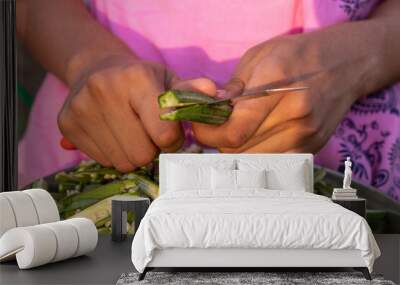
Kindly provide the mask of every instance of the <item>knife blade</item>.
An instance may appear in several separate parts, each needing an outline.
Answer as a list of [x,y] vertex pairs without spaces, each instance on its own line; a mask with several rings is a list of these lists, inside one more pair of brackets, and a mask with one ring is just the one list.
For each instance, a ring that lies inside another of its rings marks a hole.
[[231,103],[235,103],[242,100],[246,100],[251,99],[268,96],[272,94],[278,93],[291,92],[303,91],[309,89],[309,87],[307,86],[299,86],[297,87],[290,87],[274,88],[259,90],[248,90],[237,96],[225,99],[221,99],[213,102],[205,103],[206,105],[210,105],[219,104],[227,102]]
[[262,85],[245,90],[242,94],[228,98],[221,99],[216,101],[204,104],[210,105],[228,102],[230,103],[234,103],[237,101],[250,99],[260,97],[268,96],[274,93],[303,91],[311,88],[307,86],[297,86],[289,87],[290,85],[306,81],[314,77],[319,75],[324,70],[315,71],[309,72],[292,77],[290,77],[278,80]]

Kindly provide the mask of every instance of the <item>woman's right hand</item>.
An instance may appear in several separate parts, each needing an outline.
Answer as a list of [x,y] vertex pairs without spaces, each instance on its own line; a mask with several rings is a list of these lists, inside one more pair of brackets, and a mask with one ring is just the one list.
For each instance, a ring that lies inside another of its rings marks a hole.
[[180,81],[168,70],[162,65],[143,61],[125,55],[111,57],[101,61],[78,77],[75,84],[71,85],[71,92],[58,116],[58,125],[65,138],[90,157],[105,166],[113,166],[123,172],[130,171],[137,167],[150,163],[160,150],[171,152],[181,148],[184,138],[179,122],[163,121],[159,119],[160,110],[157,101],[158,95],[168,88],[183,89],[193,89],[210,93],[215,87],[213,83],[205,79],[200,79],[188,81]]

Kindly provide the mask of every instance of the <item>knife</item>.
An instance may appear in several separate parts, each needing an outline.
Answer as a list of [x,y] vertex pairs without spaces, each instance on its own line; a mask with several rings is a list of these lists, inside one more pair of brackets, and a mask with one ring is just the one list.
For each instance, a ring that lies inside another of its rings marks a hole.
[[245,90],[243,93],[233,97],[219,100],[204,104],[211,105],[221,103],[234,103],[241,100],[245,100],[255,98],[268,96],[272,94],[278,93],[289,92],[294,92],[303,91],[311,88],[307,86],[298,86],[288,87],[291,85],[299,82],[303,82],[308,80],[320,74],[324,70],[318,70],[316,71],[308,72],[303,74],[278,80],[265,84]]
[[225,99],[221,99],[213,102],[205,103],[203,104],[210,105],[211,105],[223,103],[235,103],[239,101],[251,99],[268,96],[272,94],[279,93],[290,92],[303,91],[309,89],[309,87],[307,86],[301,86],[297,87],[290,87],[274,88],[254,90],[247,90],[241,94],[240,95]]

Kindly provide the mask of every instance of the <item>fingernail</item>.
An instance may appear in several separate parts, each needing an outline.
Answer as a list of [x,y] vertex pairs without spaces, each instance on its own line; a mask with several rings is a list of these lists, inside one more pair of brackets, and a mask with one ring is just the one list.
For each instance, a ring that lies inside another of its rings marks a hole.
[[229,94],[226,90],[220,89],[218,91],[217,89],[216,96],[217,98],[222,99],[228,98]]

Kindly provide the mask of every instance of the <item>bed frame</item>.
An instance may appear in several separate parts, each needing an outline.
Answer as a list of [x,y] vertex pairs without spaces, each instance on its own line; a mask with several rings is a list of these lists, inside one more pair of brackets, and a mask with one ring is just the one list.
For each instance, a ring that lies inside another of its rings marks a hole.
[[[339,268],[348,267],[362,272],[367,281],[372,279],[359,250],[340,250],[318,249],[281,249],[217,248],[202,249],[194,248],[171,248],[169,249],[156,250],[152,260],[145,269],[139,276],[139,280],[143,280],[147,272],[156,268],[211,268],[229,268],[235,271],[245,271],[250,269],[281,268],[289,269],[302,268]],[[206,160],[211,161],[219,159],[250,159],[259,158],[271,160],[289,159],[294,160],[302,160],[306,162],[307,166],[307,172],[306,174],[308,183],[307,192],[313,192],[313,158],[312,154],[200,154],[161,154],[160,159],[160,193],[166,192],[167,174],[167,161],[184,159],[193,160]]]
[[368,280],[372,279],[359,250],[337,250],[303,249],[239,249],[235,248],[219,249],[196,249],[170,248],[172,249],[156,250],[152,260],[145,269],[139,276],[139,280],[143,280],[147,272],[157,268],[205,268],[209,269],[216,268],[228,268],[240,271],[254,270],[255,268],[264,269],[278,268],[290,271],[290,269],[299,268],[303,269],[308,268],[352,268],[363,273],[364,277]]

